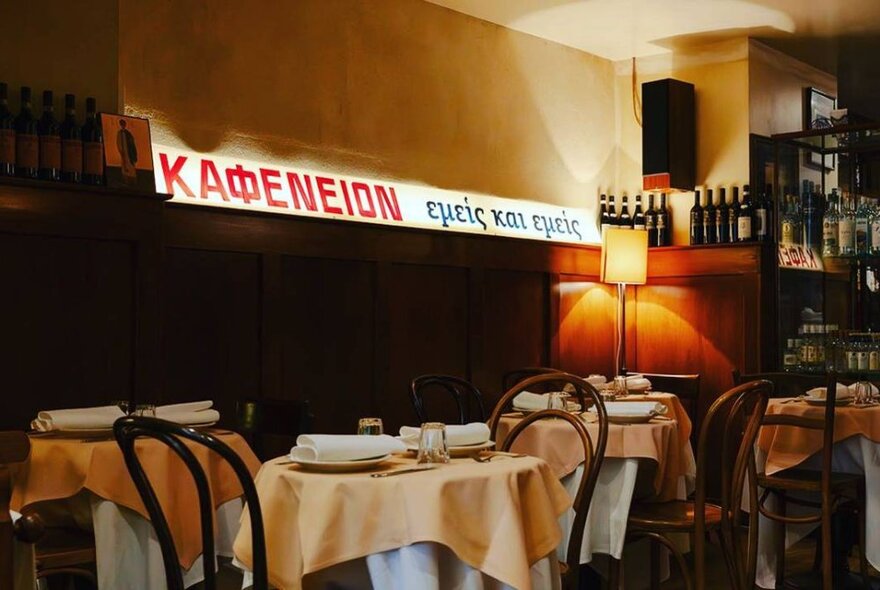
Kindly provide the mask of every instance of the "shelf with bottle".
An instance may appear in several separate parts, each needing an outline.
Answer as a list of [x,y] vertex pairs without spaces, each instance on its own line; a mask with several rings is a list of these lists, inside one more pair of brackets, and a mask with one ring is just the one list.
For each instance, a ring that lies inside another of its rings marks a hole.
[[807,323],[799,327],[797,338],[788,338],[783,353],[783,370],[790,372],[820,373],[830,371],[841,373],[880,374],[880,333],[848,330],[839,330],[836,324],[813,324]]
[[9,106],[7,84],[0,82],[0,177],[10,177],[95,186],[104,185],[104,161],[102,132],[97,116],[96,101],[93,97],[86,98],[86,118],[81,126],[76,118],[76,97],[72,94],[66,94],[64,99],[65,111],[64,119],[60,122],[55,118],[54,93],[50,90],[44,90],[42,96],[42,113],[38,119],[33,111],[31,87],[21,86],[18,116],[13,116]]
[[600,194],[600,206],[599,221],[602,234],[609,227],[647,231],[649,247],[671,246],[671,218],[666,202],[666,193],[661,193],[658,206],[655,210],[655,201],[653,193],[648,195],[648,207],[644,211],[642,204],[642,195],[635,195],[634,211],[630,212],[628,199],[627,195],[622,195],[620,211],[616,209],[615,195]]
[[694,193],[694,205],[690,211],[690,245],[736,244],[750,242],[762,242],[769,241],[768,224],[770,204],[764,193],[752,197],[749,185],[745,184],[742,188],[742,200],[739,195],[740,190],[739,186],[732,186],[732,199],[728,203],[727,194],[727,187],[719,187],[718,192],[719,198],[715,201],[713,188],[707,188],[705,206],[702,199],[702,191],[698,188]]

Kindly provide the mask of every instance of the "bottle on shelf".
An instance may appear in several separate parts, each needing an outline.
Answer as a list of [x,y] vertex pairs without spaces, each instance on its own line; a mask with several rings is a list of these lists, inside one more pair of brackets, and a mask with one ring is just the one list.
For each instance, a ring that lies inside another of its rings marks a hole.
[[44,180],[57,181],[61,180],[61,146],[60,127],[54,116],[54,101],[52,91],[46,89],[43,93],[43,112],[38,124],[39,146],[39,177]]
[[615,203],[615,199],[614,195],[609,195],[608,200],[608,211],[609,227],[616,227],[618,223],[618,214],[616,210]]
[[0,176],[13,176],[15,173],[15,152],[16,146],[15,137],[15,124],[14,119],[8,107],[8,88],[6,82],[0,82]]
[[852,199],[844,193],[842,197],[844,204],[839,216],[838,225],[838,250],[840,256],[850,257],[855,255],[855,235],[856,213],[855,209],[852,205]]
[[620,214],[619,214],[617,226],[621,229],[632,229],[632,218],[629,212],[628,207],[628,197],[625,195],[621,197],[622,201]]
[[802,207],[801,242],[804,247],[813,248],[819,248],[821,245],[821,233],[820,229],[821,225],[819,201],[820,197],[816,194],[815,185],[811,181],[803,180],[803,190],[801,202]]
[[771,239],[770,232],[771,223],[770,214],[772,203],[772,189],[770,184],[766,184],[764,193],[758,193],[754,205],[754,225],[753,229],[756,240],[762,242],[767,241]]
[[690,245],[697,245],[703,244],[704,233],[703,228],[703,209],[701,205],[701,192],[699,189],[694,192],[694,205],[690,211]]
[[798,343],[796,338],[788,338],[786,348],[783,354],[783,370],[789,372],[796,372],[800,370],[798,359]]
[[739,197],[739,187],[733,185],[732,190],[732,200],[730,206],[728,217],[729,224],[728,234],[730,243],[735,243],[739,241],[738,236],[738,218],[741,204]]
[[635,208],[633,216],[633,229],[638,230],[646,230],[646,224],[645,215],[642,209],[642,205],[641,194],[635,196]]
[[654,194],[648,194],[648,207],[645,213],[645,227],[648,233],[648,243],[649,247],[653,247],[657,241],[657,229],[656,225],[657,221],[657,213],[654,207]]
[[81,183],[82,177],[83,153],[81,135],[81,129],[76,120],[75,99],[74,94],[65,94],[65,117],[61,125],[61,177],[64,182]]
[[869,247],[869,239],[870,219],[872,215],[872,208],[869,203],[867,198],[861,196],[859,204],[856,210],[855,233],[855,248],[857,256],[867,255]]
[[872,211],[869,221],[869,230],[870,234],[869,241],[869,254],[876,256],[880,255],[880,207],[875,206]]
[[725,186],[719,189],[719,203],[716,209],[716,221],[717,243],[721,244],[725,243],[729,243],[730,239],[729,226],[729,217],[730,209],[727,203],[726,190]]
[[104,181],[104,171],[102,131],[96,115],[96,99],[89,96],[86,100],[86,118],[81,130],[81,139],[83,143],[83,170],[82,183],[92,185],[102,185]]
[[838,242],[839,230],[839,216],[836,189],[832,189],[832,192],[827,201],[827,205],[825,213],[823,217],[822,248],[822,257],[833,257],[839,255],[839,246]]
[[660,200],[660,206],[657,212],[657,219],[656,223],[657,233],[657,246],[667,246],[671,245],[671,222],[669,212],[666,206],[666,193],[661,193]]
[[604,194],[600,194],[600,206],[599,221],[601,234],[603,237],[608,226],[608,217],[607,196]]
[[743,198],[737,216],[737,238],[739,242],[746,242],[755,240],[753,231],[754,227],[754,210],[750,193],[749,184],[743,185]]
[[704,235],[703,244],[713,244],[717,243],[717,224],[716,209],[713,200],[713,191],[710,187],[707,191],[707,198],[706,205],[703,209],[703,227]]
[[37,121],[33,114],[31,102],[31,87],[22,86],[21,91],[21,102],[20,111],[15,120],[16,142],[16,175],[25,178],[37,178],[39,170],[39,145]]
[[802,227],[802,220],[799,203],[799,198],[794,195],[786,195],[785,200],[785,211],[781,220],[781,242],[788,244],[803,244]]

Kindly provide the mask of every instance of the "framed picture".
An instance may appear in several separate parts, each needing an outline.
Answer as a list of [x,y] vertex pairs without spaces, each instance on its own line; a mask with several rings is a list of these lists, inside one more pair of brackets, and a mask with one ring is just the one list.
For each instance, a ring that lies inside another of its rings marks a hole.
[[148,119],[105,113],[100,113],[100,119],[103,135],[106,185],[111,188],[123,188],[148,193],[155,193],[155,186],[151,139],[149,123]]
[[[829,128],[833,126],[832,119],[832,112],[836,107],[836,98],[816,88],[806,86],[804,90],[803,111],[803,129],[808,130]],[[805,163],[820,170],[823,166],[823,157],[820,153],[810,152],[809,157]],[[835,169],[835,154],[824,157],[824,169],[829,170]]]

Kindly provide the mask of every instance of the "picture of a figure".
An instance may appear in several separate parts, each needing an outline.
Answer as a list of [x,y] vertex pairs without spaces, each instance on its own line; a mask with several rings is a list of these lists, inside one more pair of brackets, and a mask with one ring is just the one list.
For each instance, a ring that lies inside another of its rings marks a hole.
[[136,166],[138,157],[136,143],[134,137],[130,131],[128,131],[126,121],[120,118],[119,125],[119,130],[117,134],[116,145],[120,155],[123,181],[129,184],[137,184],[137,170]]

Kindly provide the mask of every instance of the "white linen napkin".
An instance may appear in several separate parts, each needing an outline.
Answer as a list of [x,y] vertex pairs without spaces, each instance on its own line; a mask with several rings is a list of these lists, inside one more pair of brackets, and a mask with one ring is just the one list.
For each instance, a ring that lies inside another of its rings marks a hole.
[[596,375],[591,375],[583,379],[595,387],[598,387],[607,383],[607,378],[603,375],[594,374]]
[[[447,445],[451,447],[476,445],[487,442],[490,436],[490,429],[485,423],[477,422],[464,425],[446,425]],[[400,440],[409,446],[418,446],[420,438],[421,429],[417,427],[404,426],[400,428]]]
[[[849,389],[846,385],[839,383],[836,384],[837,399],[846,399],[853,396],[855,392],[854,384]],[[807,391],[806,396],[811,398],[825,400],[827,395],[827,387],[817,387]]]
[[[549,402],[548,398],[549,393],[540,394],[524,391],[515,396],[512,402],[512,406],[516,409],[531,411],[546,410]],[[580,410],[580,403],[568,401],[565,408],[570,411],[576,411]]]
[[406,448],[402,442],[388,435],[331,435],[311,434],[298,436],[294,447],[290,450],[290,458],[296,461],[353,461],[379,457],[395,452],[404,452]]
[[117,405],[97,407],[40,411],[36,419],[32,421],[31,425],[34,430],[45,432],[57,430],[93,429],[112,427],[114,422],[125,415]]
[[[659,402],[636,401],[632,402],[605,402],[606,414],[614,416],[645,416],[655,414],[665,414],[667,410],[666,406]],[[595,407],[591,407],[589,411],[596,412]]]
[[634,390],[647,389],[651,387],[651,381],[641,375],[631,375],[626,377],[626,385],[628,390]]
[[209,400],[190,402],[158,406],[156,409],[156,417],[162,419],[186,425],[199,424],[205,424],[219,421],[220,417],[219,412],[212,409],[213,401]]

